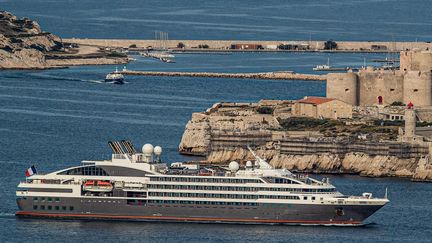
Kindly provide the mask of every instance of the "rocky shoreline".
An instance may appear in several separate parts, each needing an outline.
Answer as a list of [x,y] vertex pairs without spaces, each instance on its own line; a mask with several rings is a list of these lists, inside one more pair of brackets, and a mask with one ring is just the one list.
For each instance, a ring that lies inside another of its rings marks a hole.
[[38,70],[54,68],[63,68],[67,66],[80,65],[89,65],[120,64],[129,62],[127,55],[121,55],[95,47],[78,46],[62,42],[61,38],[51,33],[43,32],[38,23],[27,18],[18,18],[10,13],[4,11],[0,13],[0,70],[10,69],[15,70]]
[[[258,149],[257,154],[262,157],[267,159],[271,165],[277,168],[285,168],[294,172],[324,174],[357,174],[361,176],[372,177],[393,177],[408,178],[413,181],[426,182],[432,182],[432,167],[427,158],[420,158],[404,159],[393,156],[372,156],[362,153],[350,153],[342,157],[332,154],[300,155],[284,155],[278,154],[273,150]],[[238,148],[234,150],[222,150],[210,152],[205,163],[220,164],[224,164],[230,161],[242,161],[253,160],[253,158],[247,149],[242,148]]]
[[[180,153],[189,155],[206,156],[203,163],[214,164],[226,164],[234,160],[243,164],[249,160],[254,159],[246,147],[250,145],[254,147],[258,155],[264,158],[271,164],[277,168],[285,168],[292,171],[310,173],[354,174],[371,177],[393,177],[408,178],[413,181],[432,182],[432,165],[428,152],[428,148],[394,141],[384,141],[379,138],[375,141],[367,140],[358,140],[351,138],[342,138],[347,130],[354,130],[363,125],[342,125],[342,132],[338,132],[339,127],[331,125],[329,134],[320,127],[318,131],[283,131],[279,122],[283,118],[290,117],[290,111],[291,101],[267,101],[263,100],[258,103],[218,103],[214,105],[205,112],[194,113],[191,120],[186,125],[179,148]],[[346,151],[347,144],[352,144],[362,152],[353,151],[332,153],[327,151]],[[377,151],[366,154],[368,146],[373,148]],[[267,110],[272,110],[272,114],[268,114]],[[325,147],[325,153],[321,148]],[[314,148],[318,149],[314,153]],[[365,127],[369,129],[374,127]]]

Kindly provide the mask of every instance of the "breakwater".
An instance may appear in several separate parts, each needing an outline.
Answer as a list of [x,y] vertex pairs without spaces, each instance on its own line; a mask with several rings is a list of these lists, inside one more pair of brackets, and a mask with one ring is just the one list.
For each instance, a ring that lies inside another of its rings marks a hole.
[[[158,49],[176,49],[188,51],[210,51],[214,50],[223,51],[233,51],[232,46],[241,47],[236,51],[286,51],[288,50],[277,50],[278,45],[290,45],[294,48],[288,51],[325,51],[325,40],[316,40],[310,41],[300,40],[296,41],[288,40],[261,41],[253,40],[164,40],[163,43],[159,40],[108,39],[81,39],[73,38],[71,39],[63,39],[64,42],[75,43],[82,45],[90,45],[103,47],[120,48],[128,48],[132,46],[138,48],[146,48],[150,47]],[[410,50],[415,48],[423,50],[432,49],[432,43],[428,42],[394,42],[372,41],[336,41],[337,47],[331,52],[398,52],[406,50]],[[256,50],[255,46],[261,46],[263,49]],[[180,43],[182,43],[182,48],[178,48]]]
[[253,79],[273,79],[294,80],[317,81],[326,81],[326,75],[322,75],[300,74],[296,73],[288,71],[289,72],[275,72],[253,73],[224,73],[202,72],[165,72],[143,71],[136,71],[126,70],[120,72],[124,75],[128,75],[151,76],[160,76],[183,77],[196,77],[219,78],[230,78]]

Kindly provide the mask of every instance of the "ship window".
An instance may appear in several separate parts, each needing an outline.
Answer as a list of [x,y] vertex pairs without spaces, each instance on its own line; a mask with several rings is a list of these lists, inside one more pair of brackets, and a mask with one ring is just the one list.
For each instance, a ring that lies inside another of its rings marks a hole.
[[48,202],[51,202],[52,200],[52,198],[50,197],[48,197]]
[[41,201],[45,201],[45,197],[41,197]]
[[45,210],[45,205],[42,205],[40,206],[41,210]]
[[60,202],[60,198],[55,198],[56,203],[57,202]]
[[83,167],[78,167],[63,171],[58,173],[60,175],[90,175],[103,176],[107,176],[108,174],[101,168],[93,166],[81,166]]
[[58,210],[61,208],[59,206],[55,206],[55,210],[59,211]]
[[69,208],[70,211],[73,211],[75,209],[73,208],[75,207],[71,206]]
[[37,210],[38,206],[36,205],[34,205],[33,208],[35,210]]
[[312,200],[315,200],[315,197],[312,197]]
[[48,207],[48,210],[52,210],[52,206],[50,204]]
[[39,199],[36,197],[34,197],[33,200],[36,201]]
[[306,195],[303,199],[306,200],[308,199]]
[[67,210],[67,207],[66,206],[62,206],[62,210]]

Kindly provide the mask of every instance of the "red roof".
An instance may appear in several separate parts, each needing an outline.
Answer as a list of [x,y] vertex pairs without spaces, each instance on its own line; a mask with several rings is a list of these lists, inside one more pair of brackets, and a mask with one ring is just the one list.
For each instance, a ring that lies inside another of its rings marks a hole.
[[306,98],[296,101],[296,103],[300,103],[313,104],[317,105],[325,103],[331,101],[336,100],[332,98],[318,97],[304,97]]

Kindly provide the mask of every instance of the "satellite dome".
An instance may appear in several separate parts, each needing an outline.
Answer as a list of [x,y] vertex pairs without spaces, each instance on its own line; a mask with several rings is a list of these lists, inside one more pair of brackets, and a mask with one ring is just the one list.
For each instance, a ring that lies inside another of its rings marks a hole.
[[239,170],[239,163],[235,161],[233,161],[229,163],[229,167],[230,171],[235,172]]
[[143,154],[147,155],[151,155],[153,153],[154,149],[153,145],[149,144],[145,144],[142,148],[142,150]]
[[155,155],[160,156],[162,152],[162,148],[160,146],[156,146],[155,145],[154,150]]
[[253,165],[251,161],[247,161],[246,164],[247,169],[248,168],[252,168],[253,166]]

